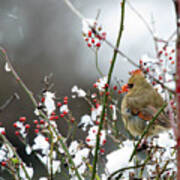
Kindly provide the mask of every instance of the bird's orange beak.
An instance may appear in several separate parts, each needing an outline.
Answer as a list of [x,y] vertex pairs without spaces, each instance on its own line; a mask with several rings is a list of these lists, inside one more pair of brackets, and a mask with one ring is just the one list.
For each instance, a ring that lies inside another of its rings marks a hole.
[[121,88],[123,93],[124,92],[128,92],[129,88],[128,89],[128,84],[123,85]]

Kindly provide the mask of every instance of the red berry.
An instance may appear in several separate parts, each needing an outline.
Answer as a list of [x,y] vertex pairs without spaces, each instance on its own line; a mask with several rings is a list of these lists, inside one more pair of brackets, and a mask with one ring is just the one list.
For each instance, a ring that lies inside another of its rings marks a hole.
[[139,60],[139,64],[142,65],[143,63],[143,61],[141,60]]
[[71,119],[71,123],[74,123],[75,119],[73,116]]
[[90,47],[93,45],[90,43],[87,44],[89,48]]
[[6,166],[6,162],[4,161],[2,161],[1,164],[2,166]]
[[174,64],[175,62],[176,61],[171,61],[171,64]]
[[60,118],[61,116],[63,119],[64,115],[65,114],[60,114]]
[[109,90],[107,93],[106,91],[106,96],[109,96],[110,94]]
[[54,116],[50,116],[49,120],[54,120]]
[[120,90],[118,90],[118,94],[121,94],[123,92]]
[[34,120],[34,124],[38,124],[38,120]]
[[86,142],[90,142],[90,138],[86,138]]
[[15,131],[15,135],[18,136],[20,135],[20,132],[19,131]]
[[91,41],[94,45],[95,41],[93,38]]
[[94,88],[97,88],[97,84],[95,82],[93,85]]
[[164,51],[159,51],[159,54],[162,54],[163,52]]
[[154,81],[153,80],[152,85],[156,85],[156,82]]
[[25,122],[26,121],[26,117],[20,117],[19,120],[21,122]]
[[103,146],[107,141],[105,138],[103,141]]
[[39,129],[35,129],[34,131],[36,134],[39,133]]
[[112,104],[109,106],[111,110],[112,108],[113,110],[113,105]]
[[54,119],[57,120],[60,118],[58,116],[54,116]]
[[45,141],[47,141],[48,143],[49,139],[48,136],[47,138],[46,136]]
[[92,36],[92,32],[90,30],[88,33],[89,38],[90,37]]
[[93,130],[93,133],[96,133],[96,130]]
[[162,80],[164,78],[161,76],[159,76],[159,80]]
[[5,131],[1,131],[2,136],[3,135],[6,135],[6,132]]
[[89,38],[85,38],[86,43],[88,40],[89,42]]
[[95,124],[98,125],[99,125],[99,121],[95,121]]
[[62,106],[62,103],[61,102],[57,102],[57,106],[60,107]]
[[42,118],[40,121],[40,124],[44,124],[44,120]]
[[105,151],[105,150],[101,148],[100,151],[102,153],[106,152]]
[[18,127],[16,123],[13,124],[14,128],[17,128]]
[[114,86],[113,89],[116,90],[117,90],[117,86]]
[[64,100],[63,104],[64,102],[64,104],[68,104],[68,100]]
[[95,107],[98,108],[100,105],[101,104],[96,103]]
[[149,72],[151,70],[148,68],[146,68],[146,71]]
[[27,123],[25,126],[26,129],[29,129],[30,127],[29,123],[28,125]]
[[168,56],[168,53],[165,53],[165,56]]
[[45,99],[45,97],[42,97],[41,100],[42,103],[44,103]]
[[67,111],[63,111],[63,114],[66,115],[69,113]]
[[64,100],[68,100],[68,96],[66,96],[65,95]]
[[175,51],[173,48],[171,52],[174,53]]
[[170,55],[169,60],[172,60],[172,57]]
[[106,83],[104,88],[108,88],[109,86],[110,85]]
[[54,112],[52,112],[51,115],[53,116],[57,113]]
[[101,43],[99,41],[96,45],[96,47],[100,47],[101,45]]

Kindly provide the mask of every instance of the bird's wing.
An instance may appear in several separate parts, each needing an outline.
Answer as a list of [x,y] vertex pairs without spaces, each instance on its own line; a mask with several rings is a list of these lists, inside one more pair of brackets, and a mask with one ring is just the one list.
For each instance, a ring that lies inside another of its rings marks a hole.
[[[147,107],[139,109],[134,110],[136,111],[136,115],[143,120],[148,121],[152,120],[153,118],[157,113],[159,109],[157,109],[152,106],[147,106]],[[166,114],[164,114],[166,113],[162,111],[157,118],[154,123],[159,125],[160,126],[167,128],[170,128],[171,125],[169,120]],[[133,112],[133,109],[132,110]]]
[[140,88],[142,89],[138,89],[135,91],[131,91],[131,93],[127,94],[126,98],[127,102],[127,106],[131,109],[140,109],[144,107],[148,107],[146,106],[150,105],[154,107],[162,107],[160,106],[164,104],[164,102],[162,98],[154,89],[150,89],[150,90],[146,88],[147,89],[144,89]]

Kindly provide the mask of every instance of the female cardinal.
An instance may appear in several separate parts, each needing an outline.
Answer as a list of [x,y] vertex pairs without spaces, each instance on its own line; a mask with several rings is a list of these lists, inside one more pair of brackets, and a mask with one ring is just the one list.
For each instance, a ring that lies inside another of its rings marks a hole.
[[[163,100],[160,94],[154,89],[150,83],[148,83],[144,76],[143,72],[141,70],[137,70],[132,73],[132,75],[128,82],[128,92],[124,97],[122,101],[121,108],[122,118],[125,125],[125,126],[133,136],[138,136],[142,134],[145,128],[149,122],[156,114],[165,102]],[[170,128],[171,125],[169,120],[167,116],[164,112],[161,112],[149,130],[146,136],[150,136],[155,135],[165,130]]]

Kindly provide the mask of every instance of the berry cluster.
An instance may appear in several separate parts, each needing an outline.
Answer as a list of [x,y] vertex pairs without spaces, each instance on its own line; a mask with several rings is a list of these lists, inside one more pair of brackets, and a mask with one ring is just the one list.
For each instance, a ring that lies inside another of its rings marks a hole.
[[106,32],[104,32],[102,31],[102,27],[98,25],[96,21],[92,20],[87,20],[83,22],[83,31],[82,36],[83,34],[84,39],[87,44],[88,47],[99,48],[101,47],[102,41],[106,39]]

